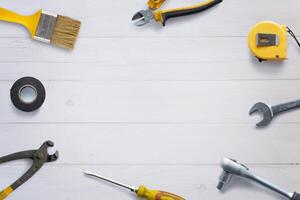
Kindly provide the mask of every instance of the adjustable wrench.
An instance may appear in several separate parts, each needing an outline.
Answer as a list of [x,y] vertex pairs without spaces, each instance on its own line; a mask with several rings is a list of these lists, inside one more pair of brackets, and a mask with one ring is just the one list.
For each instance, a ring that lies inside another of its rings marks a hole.
[[287,102],[289,103],[280,104],[275,106],[270,106],[266,104],[261,102],[257,103],[250,109],[249,114],[250,115],[251,115],[256,112],[258,112],[262,114],[263,116],[263,120],[255,125],[258,127],[261,127],[269,125],[273,118],[279,114],[284,112],[292,110],[297,108],[300,107],[300,100],[296,100],[298,101]]
[[290,200],[300,200],[300,194],[295,192],[294,193],[290,193],[279,187],[271,183],[252,173],[247,166],[244,165],[235,160],[227,158],[223,158],[222,162],[221,163],[222,170],[223,170],[218,182],[217,189],[222,190],[224,189],[225,185],[229,183],[234,175],[237,176],[245,178],[253,181],[273,191]]

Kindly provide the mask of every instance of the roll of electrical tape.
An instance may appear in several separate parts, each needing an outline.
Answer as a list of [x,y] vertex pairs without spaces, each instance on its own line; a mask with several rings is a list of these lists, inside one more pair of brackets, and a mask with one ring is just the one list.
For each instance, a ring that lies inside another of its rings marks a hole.
[[[38,80],[32,77],[23,77],[15,82],[12,87],[10,93],[11,100],[15,107],[22,111],[27,112],[31,112],[36,110],[40,108],[44,102],[46,94],[45,89],[42,83]],[[26,91],[31,91],[31,95],[26,95]]]

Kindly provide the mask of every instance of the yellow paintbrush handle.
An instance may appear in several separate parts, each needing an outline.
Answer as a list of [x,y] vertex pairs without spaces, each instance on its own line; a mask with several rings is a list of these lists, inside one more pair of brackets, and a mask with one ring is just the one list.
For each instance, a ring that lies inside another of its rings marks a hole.
[[32,37],[34,36],[36,31],[42,10],[40,10],[36,13],[32,15],[28,16],[24,16],[6,9],[4,8],[0,8],[0,20],[8,22],[20,24],[26,27],[30,33]]

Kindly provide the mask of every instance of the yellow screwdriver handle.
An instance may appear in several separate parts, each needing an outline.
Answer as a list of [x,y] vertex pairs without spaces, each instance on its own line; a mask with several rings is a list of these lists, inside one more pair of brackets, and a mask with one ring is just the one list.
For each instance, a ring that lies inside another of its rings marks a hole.
[[137,195],[138,197],[143,198],[149,200],[185,200],[185,199],[177,195],[166,192],[154,190],[150,190],[148,189],[144,186],[140,186],[137,191]]
[[0,20],[8,22],[15,23],[22,25],[26,27],[30,33],[32,37],[34,36],[37,28],[42,10],[40,10],[36,13],[32,15],[28,16],[24,16],[4,8],[0,8]]

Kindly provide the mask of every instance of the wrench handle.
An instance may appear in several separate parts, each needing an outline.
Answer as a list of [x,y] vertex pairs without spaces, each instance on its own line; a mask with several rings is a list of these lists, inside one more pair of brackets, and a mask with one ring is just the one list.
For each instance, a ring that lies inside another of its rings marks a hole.
[[296,101],[295,101],[282,104],[276,106],[272,106],[272,111],[274,116],[280,113],[295,109],[300,107],[300,100]]
[[295,192],[291,200],[300,200],[300,194],[299,194]]

